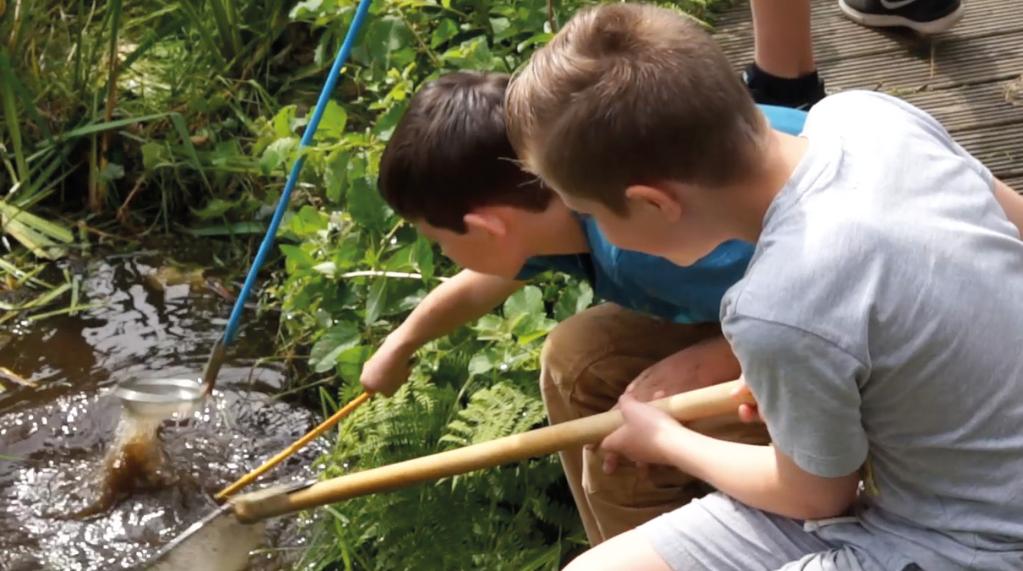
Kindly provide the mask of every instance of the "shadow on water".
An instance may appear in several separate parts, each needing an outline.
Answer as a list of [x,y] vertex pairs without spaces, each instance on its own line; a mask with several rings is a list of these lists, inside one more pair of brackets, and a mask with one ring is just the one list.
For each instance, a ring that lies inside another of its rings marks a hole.
[[[61,317],[0,329],[0,364],[39,385],[35,388],[6,385],[0,403],[0,570],[58,569],[71,570],[134,568],[192,523],[216,507],[211,495],[308,430],[317,420],[307,409],[274,398],[285,386],[285,373],[259,360],[272,353],[275,328],[271,320],[256,320],[253,311],[220,374],[216,393],[188,418],[163,421],[158,429],[163,453],[158,480],[126,483],[104,493],[105,457],[114,439],[121,411],[119,402],[109,393],[117,382],[133,378],[198,377],[211,345],[220,335],[231,305],[196,279],[155,280],[164,261],[159,256],[144,254],[89,263],[83,278],[83,293],[97,307],[75,317]],[[273,522],[267,530],[267,548],[251,559],[253,569],[278,569],[301,542],[295,519]],[[314,475],[310,465],[319,452],[315,444],[264,477],[264,484],[305,479]],[[88,517],[75,516],[86,512],[105,501],[112,506]]]

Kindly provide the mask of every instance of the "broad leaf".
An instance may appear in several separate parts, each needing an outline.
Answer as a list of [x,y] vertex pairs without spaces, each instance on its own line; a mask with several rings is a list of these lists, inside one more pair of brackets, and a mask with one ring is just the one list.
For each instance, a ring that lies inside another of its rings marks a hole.
[[358,345],[360,341],[360,331],[355,324],[348,322],[342,322],[328,329],[313,346],[310,353],[309,364],[319,374],[333,369],[337,363],[339,356],[345,351]]

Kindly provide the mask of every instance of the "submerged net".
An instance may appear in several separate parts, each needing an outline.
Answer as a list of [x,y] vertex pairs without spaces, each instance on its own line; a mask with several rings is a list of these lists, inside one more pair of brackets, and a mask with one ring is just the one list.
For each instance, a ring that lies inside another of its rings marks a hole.
[[166,455],[162,448],[158,430],[164,418],[160,416],[142,416],[124,408],[117,426],[114,439],[104,459],[98,496],[94,502],[79,513],[80,518],[105,513],[120,501],[139,491],[159,489],[174,484],[175,478],[167,467]]

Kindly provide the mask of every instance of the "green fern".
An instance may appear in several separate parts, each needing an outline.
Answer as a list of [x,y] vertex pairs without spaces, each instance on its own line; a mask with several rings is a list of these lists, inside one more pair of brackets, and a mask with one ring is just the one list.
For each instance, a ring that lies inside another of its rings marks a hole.
[[447,432],[439,441],[452,447],[461,447],[526,431],[544,421],[544,409],[542,403],[533,395],[529,395],[507,382],[501,382],[488,388],[475,392],[466,407],[458,412],[457,418],[447,426]]
[[[581,533],[556,457],[549,456],[495,469],[485,470],[397,491],[359,498],[332,506],[320,523],[320,533],[300,566],[305,569],[398,570],[522,569],[537,570],[556,569],[565,556],[564,548],[580,541]],[[418,374],[390,399],[373,399],[348,421],[327,461],[327,476],[390,463],[521,432],[542,423],[545,414],[534,384],[534,371],[518,383],[503,381],[473,392],[464,408],[460,408],[457,391],[445,382],[431,383]]]

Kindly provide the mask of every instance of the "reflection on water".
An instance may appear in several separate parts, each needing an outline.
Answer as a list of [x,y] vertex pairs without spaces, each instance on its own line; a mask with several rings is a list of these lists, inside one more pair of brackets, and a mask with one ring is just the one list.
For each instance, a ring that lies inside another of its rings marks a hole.
[[[76,317],[62,317],[0,330],[0,364],[39,384],[38,388],[7,386],[0,401],[0,570],[59,569],[114,569],[135,567],[171,538],[215,507],[211,495],[308,430],[316,420],[308,411],[273,398],[286,382],[281,371],[258,360],[272,352],[273,324],[255,321],[252,313],[222,370],[214,397],[187,418],[164,421],[158,430],[167,459],[160,469],[172,483],[167,486],[134,491],[129,497],[115,497],[113,508],[86,519],[74,516],[102,499],[104,457],[114,438],[120,414],[120,404],[109,391],[120,380],[147,377],[197,377],[212,343],[218,338],[230,308],[228,303],[194,281],[155,287],[150,276],[158,269],[159,258],[146,255],[90,264],[83,282],[83,294],[98,307]],[[267,559],[299,543],[292,520],[281,520],[268,527],[269,549],[254,563],[253,568],[279,568],[283,563]],[[264,477],[266,483],[306,479],[314,473],[308,465],[318,453],[315,444]]]

